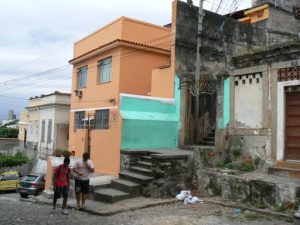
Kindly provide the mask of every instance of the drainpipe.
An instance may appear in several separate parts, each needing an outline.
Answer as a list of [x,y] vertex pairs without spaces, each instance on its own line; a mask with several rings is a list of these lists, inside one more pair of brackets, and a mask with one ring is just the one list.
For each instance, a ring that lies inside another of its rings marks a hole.
[[201,36],[203,28],[203,20],[204,16],[203,7],[203,0],[199,0],[198,22],[197,42],[196,65],[195,78],[195,82],[194,86],[196,91],[195,106],[195,118],[196,132],[198,135],[199,131],[199,107],[200,101],[199,96],[201,89],[200,91],[201,73],[200,74],[201,58],[200,52],[201,44]]

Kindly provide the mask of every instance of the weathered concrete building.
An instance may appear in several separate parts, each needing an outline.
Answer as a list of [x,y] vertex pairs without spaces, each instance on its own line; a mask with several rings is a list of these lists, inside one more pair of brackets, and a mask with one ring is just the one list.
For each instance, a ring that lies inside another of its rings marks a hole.
[[[200,73],[201,77],[200,83],[195,84],[195,66],[197,47],[197,36],[198,8],[176,0],[173,4],[173,32],[175,36],[175,71],[180,78],[181,96],[181,124],[178,143],[182,146],[191,146],[194,150],[194,168],[195,182],[198,186],[198,190],[203,191],[210,195],[221,195],[224,199],[245,202],[250,202],[254,205],[264,204],[264,206],[280,205],[285,202],[294,202],[298,196],[299,180],[285,180],[288,176],[299,178],[300,140],[300,106],[299,44],[297,32],[297,21],[292,13],[271,3],[263,6],[259,4],[256,9],[248,9],[229,16],[222,16],[211,12],[205,11],[201,36],[201,45],[199,50],[201,57]],[[239,165],[245,165],[249,162],[255,164],[255,168],[268,168],[269,173],[282,174],[286,177],[273,176],[265,173],[235,174],[223,173],[221,169],[211,169],[210,167],[227,162],[221,157],[227,154],[234,158],[233,154],[241,154]],[[200,107],[200,114],[195,116],[195,101],[199,97]],[[216,140],[212,148],[199,147],[212,139]],[[199,94],[194,92],[195,85],[202,89],[203,93]]]
[[[194,97],[192,89],[194,81],[197,41],[198,8],[176,0],[173,5],[173,24],[172,29],[175,34],[175,70],[181,80],[181,126],[179,136],[179,146],[199,144],[216,128],[216,145],[219,150],[222,145],[222,138],[223,132],[232,117],[230,118],[230,84],[229,74],[234,68],[233,57],[239,55],[253,53],[272,45],[286,42],[297,38],[295,33],[288,33],[264,28],[256,25],[246,24],[240,22],[234,19],[216,14],[212,12],[205,11],[203,22],[203,28],[200,51],[201,53],[201,63],[200,72],[202,79],[199,84],[206,88],[210,94],[196,95]],[[198,117],[194,116],[195,98],[198,98],[201,105]],[[259,121],[254,121],[253,126],[259,125]],[[198,127],[194,126],[198,123]]]

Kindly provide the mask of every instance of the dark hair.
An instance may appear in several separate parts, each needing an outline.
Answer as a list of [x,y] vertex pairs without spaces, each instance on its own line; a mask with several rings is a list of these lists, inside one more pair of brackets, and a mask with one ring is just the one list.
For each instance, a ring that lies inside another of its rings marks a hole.
[[69,157],[65,157],[64,160],[64,164],[69,164],[70,162],[70,158]]
[[87,160],[90,159],[90,154],[88,152],[84,152],[86,153],[83,153],[83,159]]

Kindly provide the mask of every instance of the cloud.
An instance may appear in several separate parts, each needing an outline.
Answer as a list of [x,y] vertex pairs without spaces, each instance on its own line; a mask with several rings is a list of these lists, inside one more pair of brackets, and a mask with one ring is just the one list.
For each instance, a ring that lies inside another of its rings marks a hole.
[[[44,77],[33,79],[22,80],[24,76],[34,74],[67,64],[72,57],[74,42],[84,37],[121,16],[125,16],[160,25],[164,25],[171,22],[171,5],[173,0],[112,0],[108,1],[104,0],[53,0],[49,1],[27,0],[1,0],[0,14],[2,19],[0,21],[1,32],[0,37],[0,89],[2,94],[14,97],[20,97],[24,99],[0,98],[0,115],[6,115],[8,110],[13,108],[18,114],[27,104],[27,98],[56,91],[69,92],[71,87],[71,79],[66,77],[71,76],[71,69],[59,71],[55,74],[47,73],[48,79]],[[15,84],[3,85],[3,81],[11,80],[17,78],[23,82],[16,82]],[[195,0],[193,4],[198,5],[200,2]]]

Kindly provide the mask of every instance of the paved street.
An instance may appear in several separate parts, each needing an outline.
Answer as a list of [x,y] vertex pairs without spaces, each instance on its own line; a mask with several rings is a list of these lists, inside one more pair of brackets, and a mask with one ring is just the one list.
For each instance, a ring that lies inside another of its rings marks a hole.
[[60,209],[53,211],[50,206],[20,201],[17,194],[13,193],[8,194],[0,194],[0,225],[33,225],[37,224],[42,225],[58,224],[67,225],[86,225],[90,224],[94,225],[98,224],[111,225],[168,225],[166,224],[175,225],[249,225],[287,225],[291,223],[268,217],[263,217],[262,215],[248,212],[239,214],[239,215],[234,214],[234,209],[211,204],[184,205],[180,203],[143,209],[130,212],[121,213],[106,217],[91,215],[75,210],[69,210],[70,214],[68,215],[62,215]]

